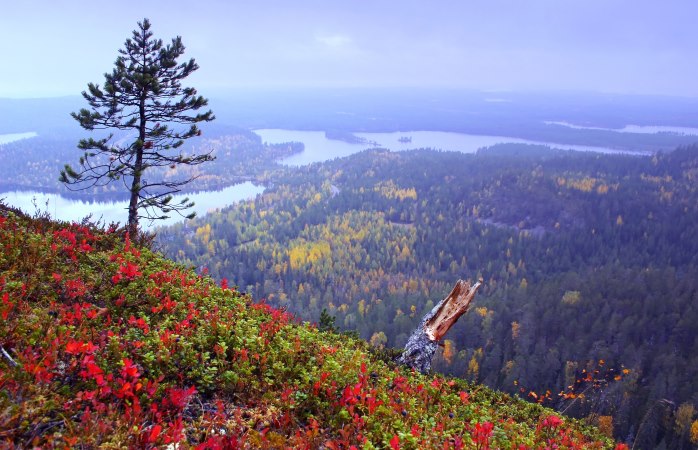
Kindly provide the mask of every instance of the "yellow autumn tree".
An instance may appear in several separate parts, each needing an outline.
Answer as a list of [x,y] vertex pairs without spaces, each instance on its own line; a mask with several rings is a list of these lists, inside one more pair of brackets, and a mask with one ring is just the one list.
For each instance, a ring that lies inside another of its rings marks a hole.
[[451,365],[454,357],[457,352],[456,351],[455,343],[449,339],[444,340],[443,355],[444,360],[446,361],[448,365]]
[[561,300],[563,304],[568,305],[574,305],[578,303],[581,299],[581,292],[579,291],[566,291],[563,295],[562,300]]
[[379,349],[383,349],[384,348],[386,343],[387,343],[387,337],[384,332],[380,331],[381,332],[374,332],[370,339],[370,344],[374,347]]
[[698,420],[694,420],[692,424],[690,432],[690,440],[693,445],[698,444]]
[[675,420],[674,429],[678,435],[683,435],[690,430],[692,431],[692,423],[693,417],[695,413],[695,408],[693,404],[687,402],[680,405],[677,410],[675,416]]
[[196,236],[201,240],[204,245],[208,245],[211,235],[211,226],[208,222],[207,224],[201,227],[198,227],[196,231]]
[[473,380],[477,380],[479,373],[479,361],[482,357],[483,353],[483,348],[478,348],[473,354],[469,362],[467,372],[468,377]]
[[361,317],[364,317],[365,315],[365,309],[366,303],[364,299],[362,299],[358,302],[357,309],[357,310]]
[[470,360],[468,366],[467,374],[470,379],[476,380],[479,374],[479,364],[474,355]]
[[517,321],[513,321],[511,324],[511,328],[512,336],[513,339],[517,339],[519,335],[520,331],[520,325]]
[[482,317],[486,317],[488,313],[488,309],[487,308],[483,306],[484,307],[477,307],[475,310],[476,313]]
[[525,290],[527,289],[528,283],[526,279],[527,278],[522,278],[522,279],[519,286],[520,289]]
[[290,266],[292,270],[296,270],[300,268],[304,264],[305,260],[305,253],[302,246],[295,246],[289,250],[289,258]]

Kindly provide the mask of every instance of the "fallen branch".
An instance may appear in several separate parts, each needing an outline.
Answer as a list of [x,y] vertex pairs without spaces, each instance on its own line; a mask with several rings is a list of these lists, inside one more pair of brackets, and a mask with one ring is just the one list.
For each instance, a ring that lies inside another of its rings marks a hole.
[[18,366],[18,363],[13,360],[13,359],[8,353],[3,346],[0,346],[0,350],[2,354],[9,362],[11,366],[16,367]]
[[422,320],[420,324],[410,337],[398,362],[424,373],[430,371],[431,361],[441,339],[462,315],[466,313],[477,291],[481,285],[481,280],[471,286],[469,281],[458,280],[451,293],[434,307]]

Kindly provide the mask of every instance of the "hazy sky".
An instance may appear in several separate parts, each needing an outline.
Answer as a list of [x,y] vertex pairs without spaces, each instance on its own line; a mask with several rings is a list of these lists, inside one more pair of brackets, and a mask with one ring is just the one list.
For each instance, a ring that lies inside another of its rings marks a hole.
[[249,0],[110,0],[0,0],[0,97],[29,97],[79,94],[89,81],[103,83],[103,73],[111,70],[119,48],[144,16],[150,19],[156,36],[166,41],[179,34],[187,48],[186,57],[194,57],[202,68],[186,83],[203,91],[214,88],[285,87],[403,86],[460,87],[487,90],[585,90],[628,93],[665,94],[698,96],[698,0]]

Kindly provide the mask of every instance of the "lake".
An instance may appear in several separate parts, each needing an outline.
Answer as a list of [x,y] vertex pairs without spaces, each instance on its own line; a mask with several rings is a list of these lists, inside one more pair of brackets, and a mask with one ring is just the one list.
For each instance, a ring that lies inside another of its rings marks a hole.
[[[608,148],[574,145],[567,145],[496,136],[474,135],[450,132],[424,131],[377,133],[354,133],[358,137],[364,139],[369,143],[354,144],[339,140],[328,139],[323,131],[306,131],[275,129],[254,130],[267,143],[302,142],[305,147],[303,152],[284,159],[280,162],[289,166],[299,166],[349,156],[368,148],[381,147],[396,151],[423,148],[428,148],[473,153],[481,148],[503,143],[540,144],[561,149],[607,153],[629,153]],[[54,218],[69,221],[79,221],[91,213],[93,219],[100,219],[104,222],[125,222],[127,217],[127,202],[96,202],[68,199],[60,195],[27,191],[2,193],[0,197],[8,205],[19,208],[30,214],[36,211],[48,212]],[[195,207],[191,209],[199,216],[204,215],[211,210],[224,207],[239,201],[252,198],[264,191],[263,187],[247,182],[218,191],[200,192],[189,196],[195,203]],[[185,219],[175,214],[167,220],[151,222],[143,219],[141,226],[146,229],[153,229],[157,226],[169,225]],[[0,144],[33,137],[38,134],[32,132],[0,135]],[[180,201],[184,196],[178,196],[172,202]]]
[[[97,202],[68,199],[58,194],[44,193],[33,191],[17,191],[0,193],[0,197],[6,205],[16,207],[27,213],[32,214],[37,211],[42,212],[47,212],[55,219],[78,222],[91,213],[94,220],[101,219],[104,223],[118,222],[125,223],[128,215],[127,210],[128,202]],[[200,192],[188,195],[189,199],[195,202],[195,206],[186,212],[196,212],[197,216],[205,215],[209,211],[227,206],[236,202],[252,198],[263,192],[264,187],[255,185],[249,181],[220,190]],[[152,230],[158,226],[171,225],[185,219],[175,213],[168,219],[151,222],[141,219],[141,228]],[[24,133],[0,134],[0,144],[38,136],[34,131]],[[175,196],[171,202],[176,203],[188,196]]]
[[544,124],[563,126],[574,129],[598,130],[609,131],[624,133],[655,134],[662,133],[668,133],[680,135],[698,135],[698,128],[671,126],[664,126],[652,125],[648,126],[632,125],[626,125],[625,127],[616,129],[612,128],[595,127],[576,125],[568,122],[560,121],[545,121]]
[[635,152],[621,151],[609,148],[579,145],[569,145],[498,136],[474,135],[460,133],[431,131],[391,132],[387,133],[353,133],[357,137],[365,139],[368,143],[355,144],[339,140],[328,139],[323,131],[307,131],[276,129],[259,129],[253,131],[268,143],[280,143],[294,141],[303,143],[305,147],[303,152],[286,158],[281,161],[284,165],[299,166],[348,156],[368,148],[382,147],[395,151],[401,151],[422,148],[427,148],[468,153],[473,153],[482,148],[505,143],[544,145],[559,149],[605,153],[624,153],[635,154]]
[[[54,218],[61,220],[78,222],[91,213],[94,220],[99,219],[106,223],[117,222],[125,223],[128,215],[127,209],[128,201],[114,202],[94,202],[68,199],[60,195],[35,192],[21,191],[23,192],[14,192],[0,193],[0,197],[7,205],[19,208],[25,212],[31,214],[38,210],[42,212],[47,212]],[[195,202],[195,206],[186,212],[196,212],[197,216],[201,216],[212,210],[218,209],[243,200],[250,199],[263,192],[264,187],[255,185],[249,181],[217,191],[210,191],[195,193],[187,196]],[[168,219],[156,221],[152,223],[142,218],[140,224],[142,228],[152,230],[158,226],[169,225],[185,220],[175,213]],[[175,196],[172,202],[176,203],[186,196]]]
[[32,138],[37,136],[37,132],[26,132],[24,133],[0,134],[0,145],[8,143],[19,140],[24,139]]

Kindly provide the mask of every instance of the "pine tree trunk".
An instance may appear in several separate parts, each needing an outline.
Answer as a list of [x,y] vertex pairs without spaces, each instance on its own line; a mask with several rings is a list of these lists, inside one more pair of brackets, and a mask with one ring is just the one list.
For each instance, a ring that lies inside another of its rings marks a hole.
[[136,235],[138,230],[138,208],[139,190],[141,174],[139,173],[134,175],[130,192],[129,210],[128,219],[128,223],[127,227],[129,232],[132,237]]
[[128,223],[128,227],[129,233],[133,236],[137,234],[139,220],[138,215],[138,204],[141,188],[141,182],[143,167],[143,157],[146,135],[146,128],[147,122],[145,109],[146,97],[145,93],[141,95],[139,107],[139,116],[140,120],[139,129],[139,136],[136,151],[136,160],[134,165],[132,185],[130,195]]
[[431,361],[441,339],[462,315],[466,313],[477,291],[481,285],[481,280],[471,286],[469,281],[458,280],[450,294],[425,315],[420,324],[410,337],[398,362],[426,374],[430,370]]

